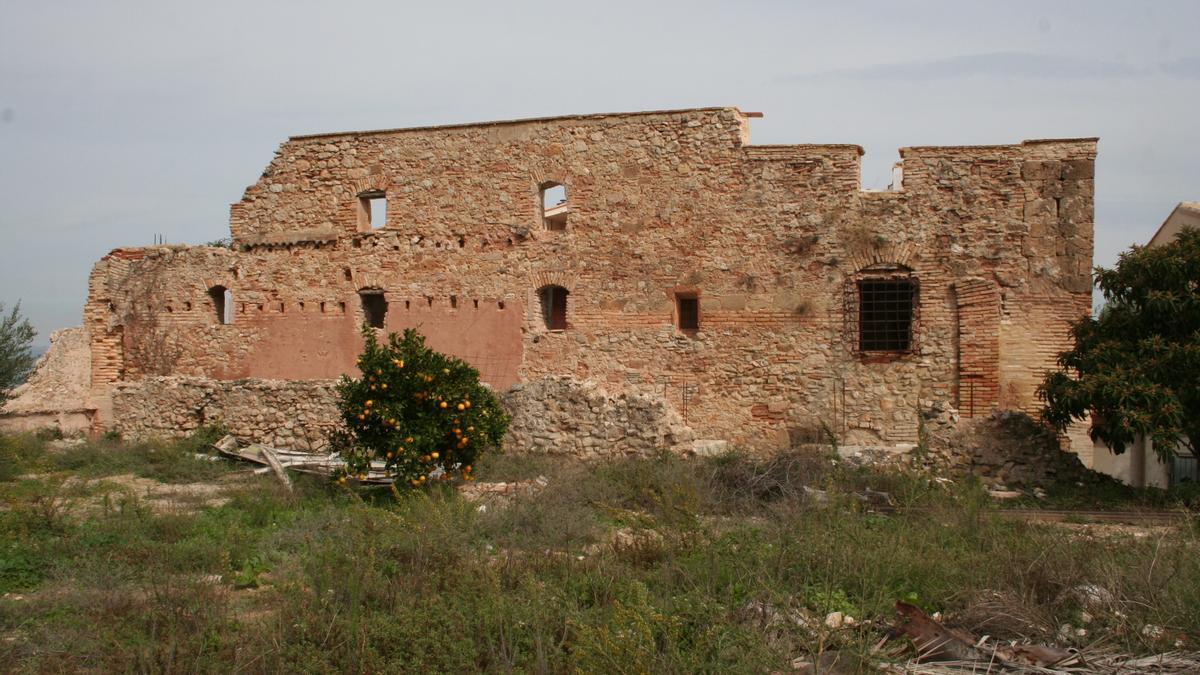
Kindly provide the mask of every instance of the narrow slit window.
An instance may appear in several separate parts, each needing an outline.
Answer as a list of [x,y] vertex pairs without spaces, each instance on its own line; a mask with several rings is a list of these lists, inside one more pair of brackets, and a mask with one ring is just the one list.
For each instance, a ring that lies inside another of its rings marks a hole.
[[387,223],[387,201],[385,192],[380,190],[361,192],[358,196],[359,204],[358,219],[359,231],[368,231],[385,227]]
[[553,231],[564,231],[567,227],[567,221],[570,210],[565,186],[557,183],[546,183],[540,190],[541,205],[544,225],[546,230]]
[[383,328],[385,325],[386,316],[388,305],[385,297],[382,291],[375,290],[359,291],[362,305],[364,320],[371,328]]
[[228,325],[233,323],[233,304],[232,291],[225,287],[218,285],[209,289],[209,296],[212,301],[214,313],[217,323],[223,325]]
[[859,282],[859,346],[861,351],[892,352],[902,352],[911,350],[915,299],[915,285],[911,280],[863,280]]
[[548,285],[538,290],[539,298],[545,327],[549,330],[565,330],[567,326],[567,297],[569,292],[565,288],[555,285]]
[[691,295],[682,295],[677,297],[677,316],[678,328],[681,330],[699,330],[699,302],[698,297]]

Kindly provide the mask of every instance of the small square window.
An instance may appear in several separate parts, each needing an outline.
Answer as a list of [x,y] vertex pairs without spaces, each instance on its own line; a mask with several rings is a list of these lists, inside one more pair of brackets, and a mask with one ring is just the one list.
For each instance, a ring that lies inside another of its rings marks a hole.
[[677,296],[677,325],[680,330],[699,330],[699,302],[697,296]]

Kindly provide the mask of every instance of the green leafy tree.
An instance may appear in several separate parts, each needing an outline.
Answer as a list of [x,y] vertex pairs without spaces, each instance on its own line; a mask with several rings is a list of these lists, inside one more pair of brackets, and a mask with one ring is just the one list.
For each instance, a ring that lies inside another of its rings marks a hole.
[[1161,459],[1170,459],[1179,443],[1194,450],[1200,438],[1200,230],[1185,227],[1174,242],[1157,248],[1135,246],[1121,255],[1114,269],[1096,268],[1095,277],[1107,303],[1097,316],[1081,319],[1072,329],[1075,347],[1059,355],[1060,370],[1045,377],[1039,392],[1044,402],[1043,418],[1061,430],[1076,419],[1092,418],[1092,435],[1119,454],[1140,435],[1152,439]]
[[37,332],[20,313],[19,301],[6,316],[4,312],[4,305],[0,302],[0,406],[8,399],[10,390],[25,381],[36,362],[31,350],[31,343]]
[[357,363],[362,375],[357,379],[344,377],[338,385],[339,405],[346,430],[335,433],[332,444],[346,461],[346,471],[338,477],[339,482],[366,476],[371,460],[382,460],[399,486],[419,487],[436,477],[447,479],[455,475],[471,481],[472,466],[486,448],[500,448],[508,427],[508,417],[494,393],[479,382],[478,371],[463,361],[428,349],[422,336],[413,329],[406,329],[402,337],[391,333],[386,344],[380,344],[373,329],[364,326],[365,347]]

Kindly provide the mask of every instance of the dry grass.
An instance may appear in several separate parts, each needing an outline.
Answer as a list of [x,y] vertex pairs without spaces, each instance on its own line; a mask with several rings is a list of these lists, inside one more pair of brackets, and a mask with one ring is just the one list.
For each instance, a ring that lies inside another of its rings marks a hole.
[[[1099,540],[1053,526],[997,519],[981,488],[970,483],[945,487],[921,477],[844,469],[820,454],[801,453],[760,461],[737,455],[690,461],[667,456],[587,466],[556,460],[495,456],[479,465],[480,480],[525,480],[545,474],[551,482],[541,491],[484,508],[444,488],[396,499],[385,491],[358,493],[300,479],[295,493],[284,492],[269,475],[231,482],[189,458],[195,447],[165,444],[134,451],[152,462],[139,481],[220,484],[225,501],[160,511],[141,497],[86,510],[76,503],[94,498],[84,489],[130,473],[125,447],[114,443],[78,449],[67,464],[87,481],[64,479],[63,462],[27,438],[0,438],[0,449],[39,478],[0,481],[7,509],[0,512],[0,591],[0,666],[7,672],[78,671],[235,672],[323,671],[760,672],[791,669],[793,660],[835,651],[845,673],[866,669],[897,598],[943,613],[946,623],[997,639],[1029,639],[1144,654],[1191,648],[1200,628],[1200,568],[1195,527],[1160,529],[1145,537],[1117,533]],[[920,516],[875,514],[852,493],[867,488],[890,493],[898,504],[925,506]],[[834,630],[823,623],[830,611],[854,617],[856,626]],[[1096,603],[1080,587],[1104,589]]]

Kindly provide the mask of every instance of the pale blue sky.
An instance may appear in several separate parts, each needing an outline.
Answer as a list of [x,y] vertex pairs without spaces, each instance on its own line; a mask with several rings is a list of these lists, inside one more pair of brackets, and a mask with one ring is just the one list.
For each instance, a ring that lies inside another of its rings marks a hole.
[[1129,244],[1145,242],[1178,201],[1200,198],[1200,44],[1200,2],[906,2],[814,3],[769,1],[529,3],[467,2],[223,2],[4,0],[0,7],[0,303],[20,300],[46,342],[49,331],[79,323],[90,265],[114,246],[150,244],[159,232],[170,242],[202,242],[226,235],[228,207],[255,180],[281,141],[292,134],[578,113],[723,105],[766,113],[751,128],[756,143],[847,142],[865,146],[864,183],[885,186],[899,146],[998,143],[1053,136],[1101,136],[1096,192],[1096,262],[1110,265]]

